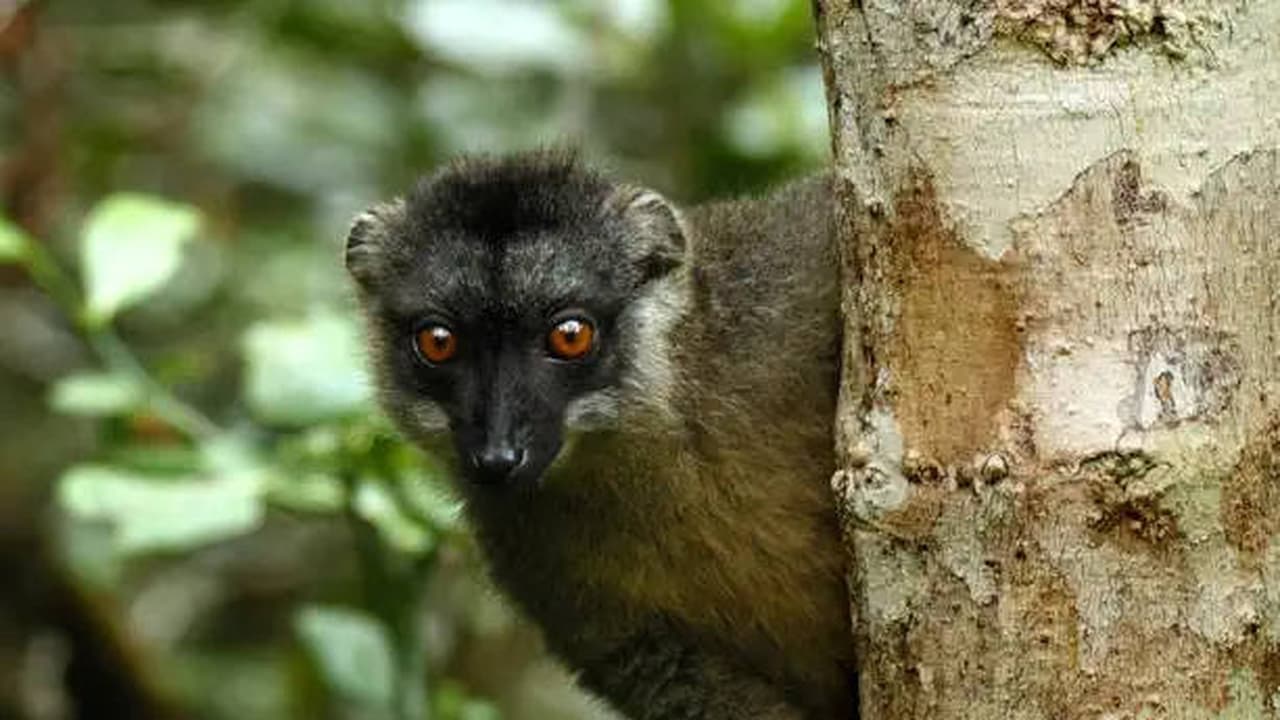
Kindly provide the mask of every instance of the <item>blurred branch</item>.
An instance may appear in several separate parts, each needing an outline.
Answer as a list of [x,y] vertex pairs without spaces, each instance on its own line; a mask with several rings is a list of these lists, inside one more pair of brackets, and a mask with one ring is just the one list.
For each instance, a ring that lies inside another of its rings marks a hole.
[[151,408],[156,412],[157,416],[191,438],[206,440],[221,433],[220,427],[195,407],[183,401],[154,379],[129,348],[108,325],[90,330],[88,337],[89,343],[101,360],[112,370],[123,373],[145,388]]
[[77,285],[42,243],[36,243],[32,249],[28,262],[28,268],[34,282],[51,297],[64,313],[76,322],[89,345],[102,363],[110,369],[127,376],[146,390],[152,408],[161,419],[191,438],[204,440],[218,434],[220,430],[216,424],[195,407],[183,401],[154,379],[134,353],[109,324],[87,323],[81,318],[83,305]]

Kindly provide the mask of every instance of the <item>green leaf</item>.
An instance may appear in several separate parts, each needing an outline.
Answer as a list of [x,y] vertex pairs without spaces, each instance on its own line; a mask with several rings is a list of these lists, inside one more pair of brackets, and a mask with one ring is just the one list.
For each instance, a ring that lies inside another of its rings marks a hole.
[[0,218],[0,263],[24,262],[29,256],[33,242],[23,229],[5,218]]
[[187,445],[139,443],[132,443],[107,448],[101,458],[101,463],[147,477],[185,477],[206,470],[206,464],[197,449]]
[[367,412],[370,392],[363,368],[363,349],[358,328],[351,318],[330,313],[316,313],[303,320],[262,322],[250,328],[244,338],[243,346],[247,367],[246,390],[249,407],[261,420],[269,424],[292,426],[305,425]]
[[496,705],[483,700],[469,699],[462,704],[459,708],[457,717],[461,720],[501,720],[502,716]]
[[121,468],[93,465],[71,467],[61,478],[58,489],[60,505],[71,514],[81,519],[105,521],[111,524],[113,545],[122,553],[183,550],[213,543],[246,533],[259,526],[263,518],[263,508],[260,496],[260,477],[246,473],[210,480],[176,477],[160,479]]
[[343,507],[345,496],[344,489],[337,478],[322,473],[286,474],[277,472],[270,475],[266,487],[266,498],[270,503],[289,510],[306,513],[336,513]]
[[333,692],[344,699],[380,713],[390,709],[393,697],[395,663],[391,644],[384,627],[371,617],[353,610],[333,607],[309,606],[300,610],[295,618],[295,628],[304,648],[326,686]]
[[433,529],[446,531],[457,529],[462,525],[462,503],[448,480],[448,472],[438,457],[431,453],[425,453],[393,437],[385,437],[383,441],[389,444],[378,447],[392,471],[389,480],[397,490],[407,511],[430,522]]
[[249,435],[235,432],[224,432],[205,441],[198,447],[202,466],[211,473],[223,475],[249,471],[263,470],[267,463]]
[[399,479],[403,499],[411,508],[413,512],[427,519],[438,529],[447,530],[457,529],[461,525],[462,513],[462,502],[443,487],[439,480],[421,475],[411,478]]
[[[515,3],[498,0],[437,0],[433,2],[410,5],[406,26],[416,40],[434,56],[440,55],[469,67],[482,67],[496,72],[521,67],[551,67],[566,70],[579,67],[591,57],[591,42],[582,29],[572,23],[560,5],[552,3]],[[502,33],[504,27],[520,27],[520,34]]]
[[146,400],[145,388],[132,379],[118,374],[93,372],[74,374],[61,379],[52,388],[49,400],[51,408],[64,414],[95,417],[124,415],[140,407]]
[[82,238],[81,259],[87,296],[86,313],[89,322],[99,324],[109,320],[121,310],[147,297],[164,285],[178,271],[183,246],[193,237],[200,223],[200,213],[194,207],[140,194],[122,193],[105,198],[89,213]]
[[473,697],[455,682],[446,680],[434,688],[432,703],[435,717],[439,720],[501,720],[501,714],[495,706],[488,702]]
[[293,511],[308,513],[336,513],[344,507],[345,491],[339,479],[324,471],[318,471],[291,464],[281,453],[281,445],[276,445],[272,456],[267,456],[254,444],[249,436],[235,433],[226,433],[201,444],[200,450],[204,469],[211,473],[222,474],[248,472],[257,473],[262,482],[262,497],[265,502]]
[[357,513],[375,527],[386,543],[400,551],[411,554],[418,554],[428,551],[434,546],[435,538],[430,529],[408,517],[401,511],[394,498],[380,482],[371,479],[361,480],[356,492],[354,504]]

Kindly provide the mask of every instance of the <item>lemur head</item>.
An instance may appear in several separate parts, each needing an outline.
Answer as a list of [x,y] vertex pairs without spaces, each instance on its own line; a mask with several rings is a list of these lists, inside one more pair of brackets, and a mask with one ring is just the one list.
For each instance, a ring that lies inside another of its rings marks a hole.
[[686,265],[687,244],[678,213],[657,193],[613,182],[581,166],[570,153],[542,152],[497,158],[465,158],[424,179],[405,198],[371,208],[355,220],[346,244],[346,267],[357,284],[368,324],[374,369],[383,405],[407,436],[426,444],[450,430],[460,472],[472,482],[493,485],[536,481],[559,454],[567,431],[605,430],[617,422],[620,402],[661,391],[667,371],[666,333],[678,312],[678,278]]

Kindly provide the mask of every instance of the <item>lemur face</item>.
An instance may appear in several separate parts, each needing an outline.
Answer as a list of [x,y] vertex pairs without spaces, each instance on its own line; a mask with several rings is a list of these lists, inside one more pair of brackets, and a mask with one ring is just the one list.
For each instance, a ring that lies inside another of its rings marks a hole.
[[406,434],[421,441],[449,431],[459,473],[473,483],[495,486],[530,483],[539,479],[561,450],[566,431],[606,430],[617,421],[617,406],[647,342],[645,316],[654,284],[679,264],[684,242],[672,211],[653,194],[619,187],[578,167],[569,156],[540,154],[494,161],[467,160],[421,182],[405,201],[372,209],[356,221],[348,241],[347,263],[361,290],[383,403]]

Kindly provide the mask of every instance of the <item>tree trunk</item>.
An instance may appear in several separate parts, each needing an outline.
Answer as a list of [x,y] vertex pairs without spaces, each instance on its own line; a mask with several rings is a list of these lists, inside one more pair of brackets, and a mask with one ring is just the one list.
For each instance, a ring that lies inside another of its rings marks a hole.
[[1280,718],[1280,0],[816,0],[834,139],[848,337],[837,445],[842,469],[833,480],[846,534],[866,719]]

